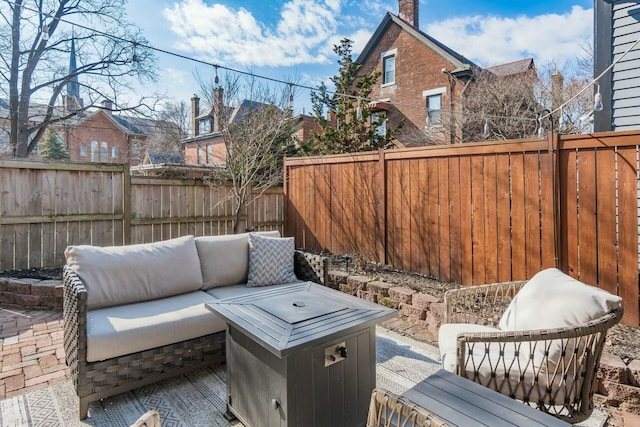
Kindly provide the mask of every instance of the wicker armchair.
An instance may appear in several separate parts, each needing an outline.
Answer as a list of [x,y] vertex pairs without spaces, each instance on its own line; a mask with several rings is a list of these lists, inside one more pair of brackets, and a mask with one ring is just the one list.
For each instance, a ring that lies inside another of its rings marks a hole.
[[[218,365],[225,362],[225,331],[196,338],[123,356],[96,362],[87,362],[87,290],[78,275],[66,265],[63,270],[64,292],[63,296],[64,342],[65,356],[79,401],[79,412],[80,420],[86,418],[90,402],[131,390],[152,383],[206,367]],[[294,258],[295,272],[299,279],[325,284],[328,276],[328,258],[296,251]]]
[[387,390],[376,388],[372,393],[366,427],[444,427],[449,426],[445,422],[408,399],[397,395]]
[[[502,314],[525,283],[521,282],[468,287],[448,291],[445,295],[445,323],[440,329],[451,327],[461,327],[455,346],[455,362],[449,357],[448,364],[443,354],[443,367],[461,376],[571,423],[581,422],[590,416],[593,410],[593,389],[607,331],[611,327],[620,321],[623,307],[619,306],[590,321],[557,328],[521,330],[505,330],[495,329]],[[453,322],[472,323],[469,331],[462,331],[465,327]],[[538,315],[541,319],[550,314],[541,309]],[[563,304],[573,304],[572,300]]]

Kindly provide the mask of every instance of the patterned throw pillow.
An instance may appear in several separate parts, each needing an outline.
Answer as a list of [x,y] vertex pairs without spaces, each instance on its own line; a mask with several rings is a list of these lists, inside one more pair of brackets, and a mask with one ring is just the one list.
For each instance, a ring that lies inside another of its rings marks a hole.
[[273,285],[278,284],[295,282],[297,279],[294,272],[294,238],[278,238],[261,236],[252,232],[249,237],[249,269],[247,286],[252,287]]

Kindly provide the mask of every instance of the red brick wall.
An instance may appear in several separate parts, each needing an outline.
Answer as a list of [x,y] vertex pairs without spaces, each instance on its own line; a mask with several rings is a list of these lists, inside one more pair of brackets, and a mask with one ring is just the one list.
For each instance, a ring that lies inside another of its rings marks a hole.
[[[194,142],[185,143],[185,165],[202,165],[226,163],[226,147],[221,137]],[[202,147],[201,148],[200,162],[198,162],[198,146]],[[207,150],[209,150],[209,160],[207,163]]]
[[[140,140],[140,156],[145,152],[143,147],[146,137],[142,136],[129,136],[103,112],[97,112],[81,122],[76,126],[70,129],[67,141],[71,161],[76,161],[91,162],[91,141],[97,141],[99,147],[102,142],[107,142],[107,160],[100,159],[99,162],[139,164],[143,158],[132,158],[133,153],[130,147],[134,140]],[[86,145],[87,149],[87,156],[81,156],[81,145]],[[112,147],[118,147],[117,159],[112,157]]]
[[[386,33],[380,39],[377,46],[373,49],[364,62],[360,72],[368,74],[377,71],[382,72],[382,62],[381,53],[397,48],[395,67],[395,84],[383,87],[379,85],[374,86],[371,97],[375,99],[389,99],[393,104],[388,114],[389,126],[396,126],[402,118],[406,119],[402,134],[408,135],[413,132],[424,129],[426,121],[426,100],[423,96],[423,91],[443,87],[447,89],[442,98],[442,110],[448,110],[450,105],[450,93],[448,75],[442,72],[442,68],[453,69],[453,65],[413,36],[405,32],[396,23],[390,23]],[[459,83],[455,86],[456,97],[460,95],[463,84]]]

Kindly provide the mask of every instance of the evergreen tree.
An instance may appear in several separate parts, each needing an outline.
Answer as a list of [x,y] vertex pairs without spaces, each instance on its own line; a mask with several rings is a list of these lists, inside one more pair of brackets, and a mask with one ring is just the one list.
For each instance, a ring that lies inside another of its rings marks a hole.
[[50,127],[46,130],[44,140],[40,144],[40,156],[46,160],[68,160],[70,157],[68,151],[63,142],[52,128]]
[[[352,49],[353,41],[346,39],[342,39],[339,45],[335,45],[333,50],[339,57],[338,64],[340,68],[340,73],[330,78],[335,87],[335,93],[329,91],[324,82],[319,86],[318,91],[311,93],[311,100],[316,121],[321,128],[321,132],[313,135],[312,141],[315,148],[320,154],[336,154],[372,150],[380,148],[389,148],[393,146],[392,141],[402,124],[394,128],[385,125],[386,117],[376,116],[367,106],[372,90],[372,85],[377,84],[381,73],[377,72],[367,75],[357,73],[362,66],[352,60]],[[325,120],[326,111],[335,116],[335,120]]]

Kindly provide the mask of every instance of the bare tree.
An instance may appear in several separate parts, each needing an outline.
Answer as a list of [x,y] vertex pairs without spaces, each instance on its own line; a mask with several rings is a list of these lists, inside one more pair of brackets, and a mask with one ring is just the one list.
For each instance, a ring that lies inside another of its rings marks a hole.
[[[135,80],[155,79],[156,61],[151,51],[143,48],[145,41],[137,28],[125,21],[124,0],[1,0],[0,5],[0,19],[4,23],[0,27],[0,77],[5,84],[0,85],[0,93],[9,98],[10,144],[13,156],[26,157],[32,152],[48,126],[67,119],[97,105],[98,101],[107,98],[123,109],[135,109],[144,105],[144,99],[129,105],[118,100],[119,95]],[[85,103],[66,110],[56,109],[56,103],[70,81],[81,86],[87,98]],[[76,47],[78,63],[75,70],[69,71],[68,66],[72,40]],[[33,100],[40,102],[41,108],[33,109]],[[78,81],[81,75],[84,81]]]
[[[241,217],[246,213],[246,208],[268,189],[281,184],[283,177],[283,161],[285,156],[294,154],[295,150],[289,101],[291,87],[275,88],[257,83],[255,79],[250,79],[244,82],[237,77],[227,76],[221,86],[212,86],[207,83],[201,84],[203,99],[210,99],[220,128],[219,134],[224,144],[224,157],[213,163],[224,164],[224,167],[212,167],[210,171],[215,185],[226,184],[231,186],[231,197],[234,203],[234,233],[241,232]],[[214,95],[208,92],[222,89],[223,99],[216,101]]]
[[155,152],[169,154],[184,154],[184,148],[179,141],[189,135],[190,127],[190,109],[185,101],[167,103],[158,115],[155,124],[155,129],[153,133],[149,138],[147,142],[147,152]]

